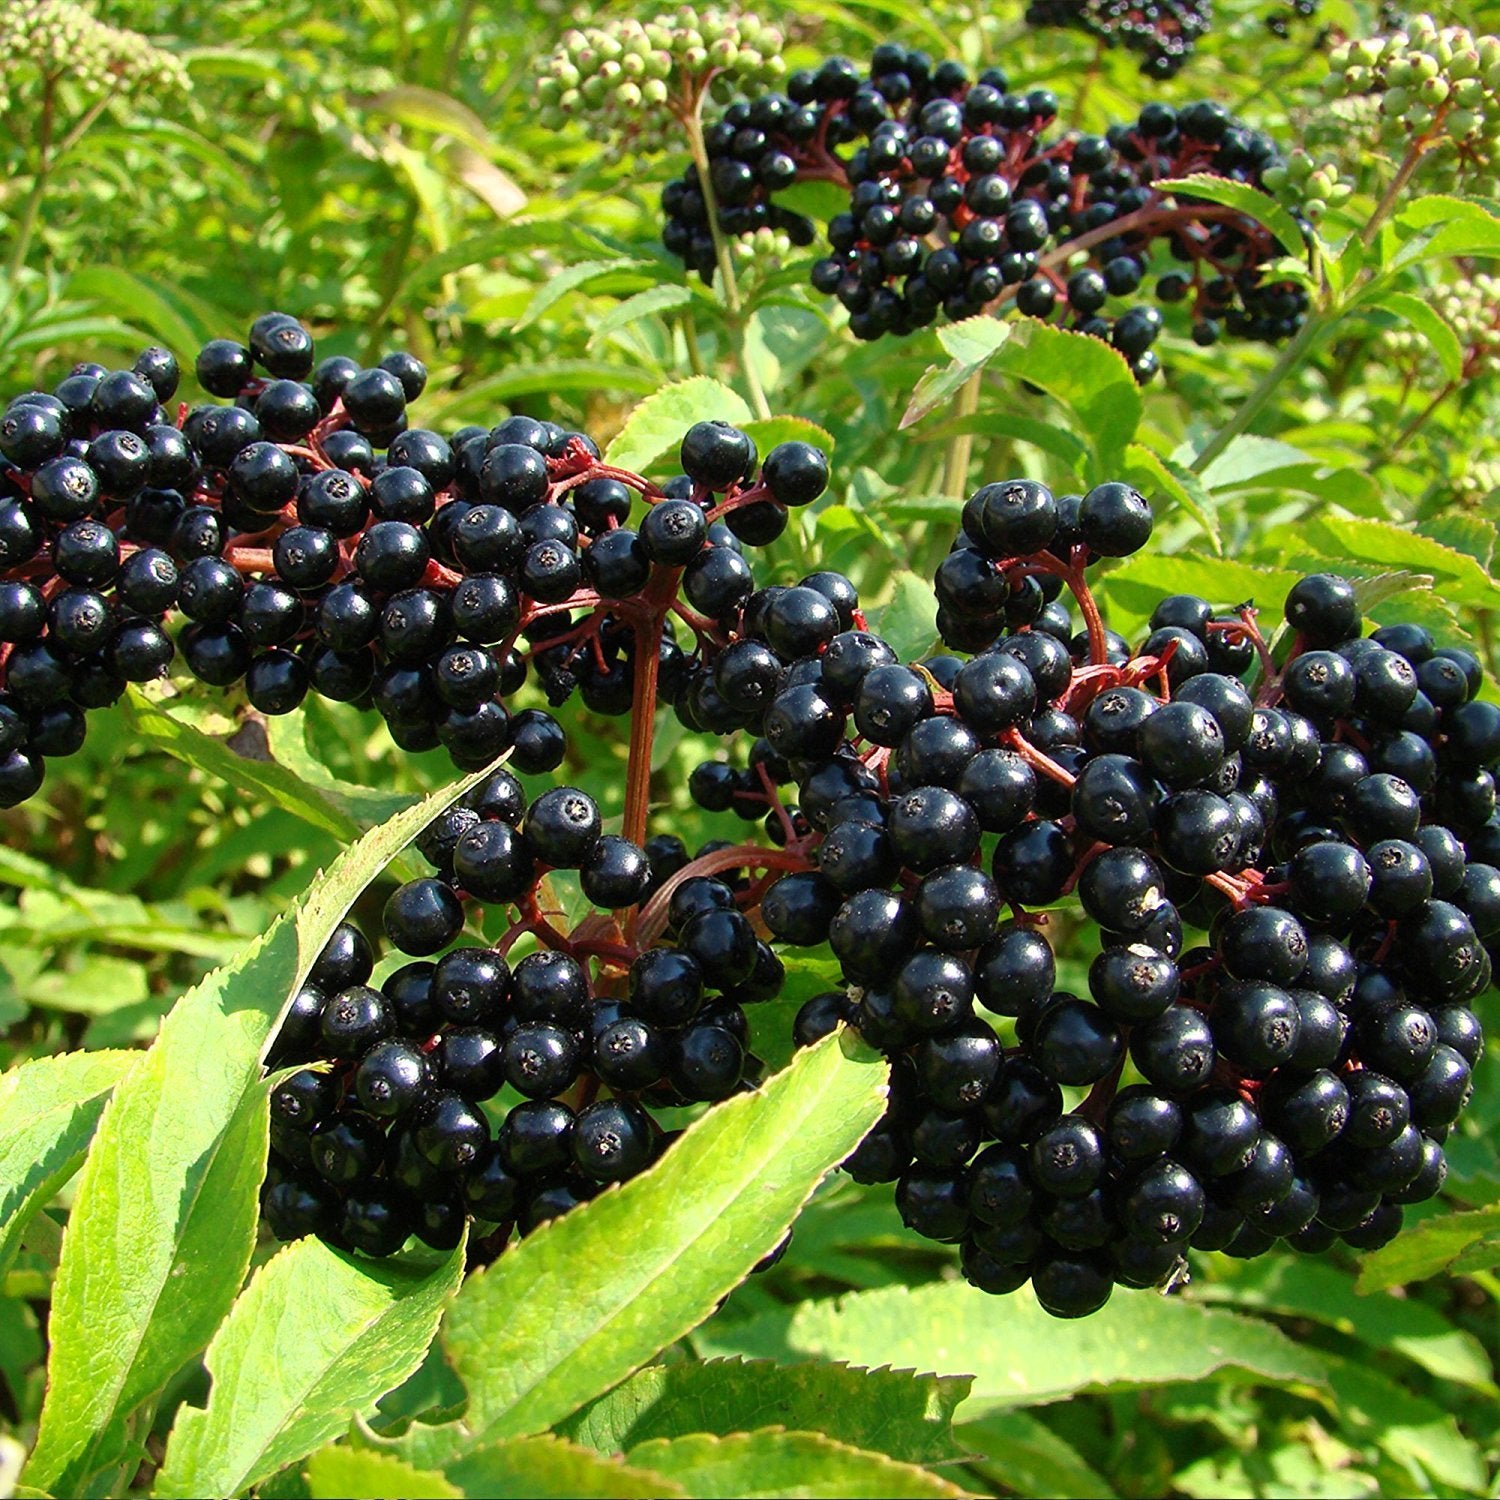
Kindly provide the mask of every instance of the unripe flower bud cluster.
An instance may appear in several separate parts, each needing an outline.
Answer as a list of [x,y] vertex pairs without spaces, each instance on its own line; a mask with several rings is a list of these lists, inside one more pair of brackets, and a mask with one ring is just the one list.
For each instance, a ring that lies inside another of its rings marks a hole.
[[[1464,280],[1434,288],[1430,299],[1437,316],[1454,334],[1463,352],[1465,376],[1471,379],[1500,369],[1500,276],[1460,271]],[[1391,357],[1426,353],[1429,346],[1421,334],[1404,327],[1389,331],[1381,339],[1382,352]]]
[[191,84],[181,60],[138,33],[106,25],[81,6],[66,0],[16,0],[0,9],[0,109],[10,108],[16,94],[43,76],[60,79],[86,95],[144,93],[156,96],[171,92],[185,92]]
[[627,17],[569,31],[544,65],[537,85],[544,125],[556,129],[572,118],[581,121],[591,136],[605,143],[613,154],[660,152],[679,144],[678,116],[692,109],[704,90],[754,97],[771,87],[784,73],[782,32],[749,14],[712,8],[699,11],[684,7],[647,21]]
[[1382,143],[1401,154],[1416,140],[1425,140],[1444,151],[1452,168],[1491,168],[1500,153],[1500,37],[1477,35],[1463,26],[1440,27],[1430,16],[1418,15],[1404,30],[1344,44],[1330,53],[1330,72],[1324,86],[1330,100],[1375,95]]

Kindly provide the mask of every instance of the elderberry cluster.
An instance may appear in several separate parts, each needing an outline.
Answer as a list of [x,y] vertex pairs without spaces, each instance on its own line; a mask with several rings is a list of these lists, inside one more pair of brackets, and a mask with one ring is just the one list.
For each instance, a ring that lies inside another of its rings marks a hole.
[[[895,1065],[889,1111],[846,1165],[859,1181],[893,1181],[903,1220],[921,1235],[958,1244],[968,1280],[998,1294],[1032,1281],[1043,1307],[1062,1317],[1095,1311],[1114,1285],[1164,1285],[1181,1276],[1189,1248],[1256,1256],[1281,1241],[1300,1251],[1382,1245],[1399,1229],[1403,1206],[1435,1195],[1446,1176],[1442,1142],[1466,1102],[1483,1035],[1469,1003],[1488,985],[1500,923],[1500,831],[1493,769],[1500,758],[1500,709],[1475,698],[1482,674],[1475,657],[1405,625],[1363,636],[1354,589],[1328,574],[1303,579],[1286,599],[1292,647],[1274,664],[1250,610],[1218,614],[1194,596],[1165,598],[1135,648],[1102,625],[1083,574],[1093,558],[1129,555],[1150,536],[1150,507],[1124,484],[1059,498],[1030,480],[984,486],[965,506],[962,537],[937,577],[947,641],[978,654],[905,664],[874,634],[830,627],[781,642],[781,677],[760,726],[796,791],[785,818],[808,863],[768,887],[760,914],[779,943],[831,946],[849,987],[810,1000],[795,1022],[800,1044],[849,1021]],[[1049,932],[1072,921],[1075,901],[1100,933],[1085,997],[1059,988]],[[817,612],[801,588],[775,595],[765,611]],[[1080,632],[1057,585],[1074,591],[1085,618]]]
[[[1212,28],[1213,16],[1211,0],[1031,0],[1025,19],[1032,26],[1074,28],[1094,37],[1107,47],[1121,46],[1139,55],[1141,72],[1158,80],[1173,77],[1189,59],[1198,40]],[[1316,0],[1297,0],[1299,14],[1305,4],[1311,9]]]
[[972,81],[963,66],[890,45],[876,48],[867,78],[840,57],[788,79],[786,93],[735,102],[706,133],[709,182],[692,167],[663,191],[664,244],[708,281],[716,267],[710,201],[721,233],[734,238],[774,227],[803,245],[814,237],[813,222],[775,202],[777,193],[799,181],[830,180],[848,188],[851,201],[825,226],[830,251],[810,269],[814,289],[840,300],[859,339],[908,334],[940,317],[960,319],[1006,306],[1111,341],[1144,381],[1160,366],[1152,346],[1164,325],[1160,308],[1144,302],[1115,311],[1108,304],[1139,293],[1160,247],[1186,268],[1159,270],[1154,293],[1162,304],[1192,300],[1194,338],[1213,343],[1223,328],[1238,336],[1274,341],[1296,331],[1307,309],[1306,294],[1297,284],[1266,279],[1264,264],[1289,250],[1245,215],[1157,188],[1163,180],[1204,172],[1265,189],[1282,161],[1270,139],[1239,124],[1217,104],[1147,105],[1134,123],[1111,127],[1103,136],[1051,133],[1058,102],[1049,90],[1012,91],[1003,71],[991,68]]
[[[524,1233],[650,1165],[671,1140],[651,1109],[718,1101],[760,1078],[743,1006],[771,998],[781,988],[782,965],[737,906],[735,890],[717,880],[689,877],[669,893],[660,940],[630,955],[616,941],[557,933],[539,912],[538,882],[555,871],[575,872],[585,897],[603,913],[638,908],[689,863],[681,841],[666,835],[640,845],[602,831],[598,805],[576,787],[554,787],[529,802],[517,778],[500,769],[430,826],[418,843],[436,873],[402,884],[386,902],[383,927],[395,953],[406,960],[374,985],[374,949],[356,927],[343,924],[295,998],[267,1059],[274,1068],[304,1063],[272,1092],[272,1166],[263,1193],[264,1217],[278,1238],[314,1234],[373,1256],[391,1255],[413,1234],[435,1248],[453,1248],[470,1218],[484,1226],[475,1261],[499,1251],[514,1228]],[[492,947],[459,941],[470,901],[516,908],[507,941]],[[531,936],[538,945],[518,960],[509,957],[512,941]]]
[[[273,313],[256,320],[246,343],[215,339],[196,359],[198,384],[227,403],[165,409],[179,386],[178,362],[163,349],[145,350],[128,371],[80,365],[53,389],[15,397],[0,417],[0,806],[16,806],[41,788],[47,758],[75,753],[84,741],[86,712],[165,672],[175,657],[212,687],[241,685],[250,706],[267,715],[292,712],[308,694],[377,708],[403,750],[446,747],[458,767],[478,770],[508,748],[518,769],[537,774],[561,764],[563,731],[546,710],[506,706],[533,676],[556,707],[576,690],[593,710],[619,715],[631,709],[638,622],[651,581],[686,566],[689,595],[735,566],[742,537],[767,541],[785,524],[784,504],[807,504],[827,482],[826,460],[804,443],[782,444],[760,466],[753,445],[739,432],[728,439],[732,475],[724,476],[723,430],[702,423],[683,451],[691,472],[661,491],[603,464],[590,438],[522,415],[445,434],[409,425],[407,407],[427,381],[420,361],[399,352],[368,369],[341,355],[317,361],[312,338],[293,318]],[[653,504],[638,530],[628,525],[633,500],[650,488]],[[668,634],[662,681],[688,667]],[[722,501],[728,518],[710,523],[707,510]]]

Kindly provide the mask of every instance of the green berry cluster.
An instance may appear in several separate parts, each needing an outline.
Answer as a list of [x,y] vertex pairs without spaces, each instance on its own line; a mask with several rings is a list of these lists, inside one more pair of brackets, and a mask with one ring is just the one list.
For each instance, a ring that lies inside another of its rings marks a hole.
[[1330,54],[1330,70],[1324,90],[1332,101],[1372,95],[1378,100],[1377,118],[1382,143],[1400,155],[1416,142],[1447,157],[1452,167],[1492,169],[1500,157],[1500,38],[1478,34],[1459,26],[1440,27],[1430,16],[1418,15],[1404,28],[1384,36],[1345,43]]
[[1319,223],[1329,208],[1344,202],[1353,192],[1352,185],[1341,180],[1337,166],[1331,162],[1320,162],[1299,146],[1291,152],[1282,163],[1267,168],[1262,175],[1262,183],[1286,208],[1297,211],[1311,223]]
[[696,10],[684,7],[647,21],[623,18],[569,31],[543,66],[537,85],[543,125],[555,129],[574,118],[615,154],[660,152],[680,144],[676,121],[695,110],[705,90],[751,98],[769,89],[784,73],[782,32],[749,13],[711,8]]
[[[1453,331],[1463,352],[1465,376],[1471,379],[1500,369],[1500,276],[1460,269],[1461,280],[1435,288],[1430,299],[1438,318]],[[1382,352],[1393,359],[1429,353],[1429,344],[1421,334],[1403,327],[1389,331],[1381,339]]]
[[67,83],[86,97],[105,94],[185,92],[189,86],[188,74],[179,59],[138,33],[104,24],[83,7],[66,0],[14,0],[0,7],[0,110],[9,108],[15,97],[43,77]]

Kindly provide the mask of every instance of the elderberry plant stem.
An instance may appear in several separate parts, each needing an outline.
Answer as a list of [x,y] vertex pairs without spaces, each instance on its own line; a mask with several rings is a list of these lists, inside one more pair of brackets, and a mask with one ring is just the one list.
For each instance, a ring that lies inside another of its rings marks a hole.
[[738,357],[750,398],[750,403],[758,418],[766,421],[772,415],[766,395],[748,348],[747,323],[727,242],[719,226],[717,200],[713,188],[701,114],[703,94],[700,90],[690,109],[683,110],[679,116],[688,140],[689,150],[697,170],[723,291],[726,320],[733,331]]
[[[972,431],[959,431],[950,438],[947,449],[943,482],[943,493],[961,502],[967,494],[967,477],[974,448],[974,435]],[[983,373],[982,368],[974,370],[959,393],[956,415],[960,422],[975,415],[979,407]]]
[[25,265],[34,236],[39,209],[50,177],[52,161],[52,139],[55,122],[56,80],[50,74],[44,82],[38,125],[38,149],[36,170],[22,209],[21,217],[7,265],[6,303],[14,297],[18,278]]

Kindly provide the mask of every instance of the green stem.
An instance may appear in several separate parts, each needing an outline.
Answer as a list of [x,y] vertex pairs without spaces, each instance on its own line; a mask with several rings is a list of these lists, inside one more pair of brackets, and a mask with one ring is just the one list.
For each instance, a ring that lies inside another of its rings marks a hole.
[[1361,242],[1367,246],[1372,243],[1380,228],[1393,211],[1398,197],[1410,180],[1434,138],[1431,132],[1416,139],[1409,148],[1398,169],[1361,234]]
[[45,78],[38,127],[38,150],[36,171],[22,210],[21,218],[8,262],[6,297],[7,304],[14,295],[17,280],[26,262],[34,235],[39,211],[49,178],[52,163],[51,148],[55,117],[55,96],[56,80],[50,75]]
[[691,306],[684,308],[682,316],[682,332],[685,342],[689,365],[694,375],[701,376],[706,373],[698,341],[698,332]]
[[1440,388],[1422,410],[1408,422],[1395,439],[1385,457],[1384,464],[1392,463],[1427,422],[1436,410],[1458,387],[1457,381],[1448,381]]
[[761,420],[769,419],[772,413],[758,373],[749,354],[747,339],[747,323],[728,245],[719,227],[716,197],[713,189],[701,115],[703,93],[700,89],[688,108],[682,109],[679,114],[698,175],[721,284],[727,321],[733,332],[738,356],[753,410]]
[[[954,434],[948,442],[943,481],[943,493],[957,500],[967,499],[968,475],[974,444],[974,433],[966,431]],[[959,393],[957,416],[960,420],[973,416],[978,411],[982,382],[982,369],[975,369]]]
[[1294,338],[1287,344],[1278,358],[1229,419],[1197,454],[1189,468],[1196,474],[1202,474],[1225,450],[1233,440],[1248,429],[1288,374],[1300,364],[1326,326],[1324,317],[1310,315]]

